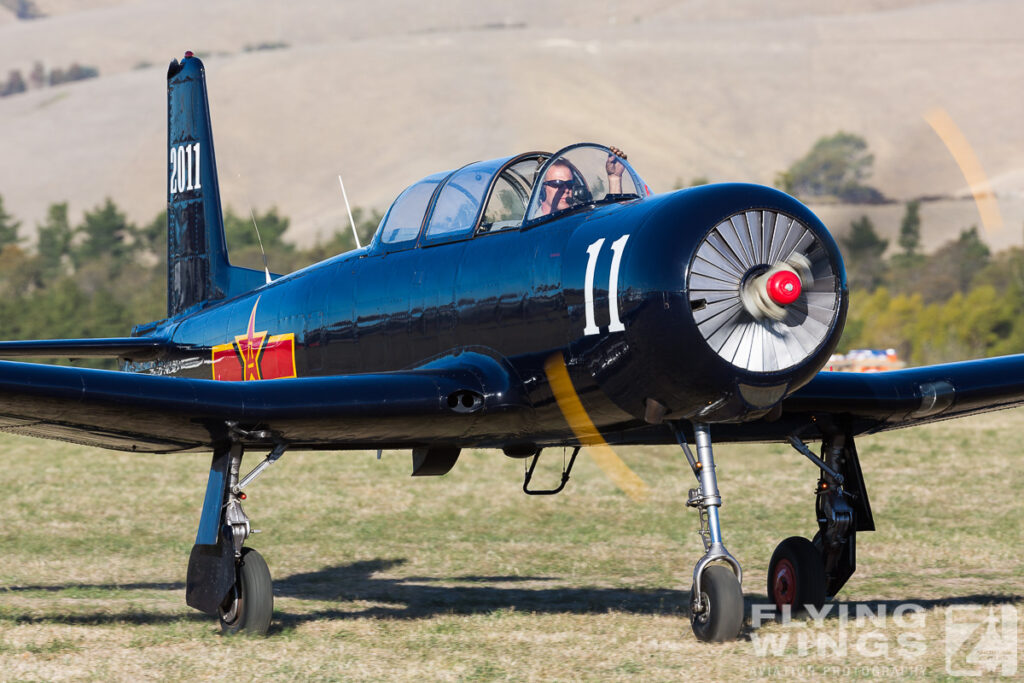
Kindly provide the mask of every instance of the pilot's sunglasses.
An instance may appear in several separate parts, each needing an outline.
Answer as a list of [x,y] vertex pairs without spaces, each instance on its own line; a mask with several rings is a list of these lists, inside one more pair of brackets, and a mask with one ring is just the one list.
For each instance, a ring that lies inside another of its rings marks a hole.
[[546,187],[550,187],[558,189],[568,189],[574,186],[575,181],[571,180],[550,180],[543,183]]

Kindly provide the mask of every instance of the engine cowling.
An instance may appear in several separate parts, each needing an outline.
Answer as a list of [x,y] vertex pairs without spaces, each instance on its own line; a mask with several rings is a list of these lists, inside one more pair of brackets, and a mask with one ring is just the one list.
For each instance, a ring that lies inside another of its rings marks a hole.
[[[606,397],[634,417],[655,421],[663,419],[687,419],[708,422],[739,421],[761,418],[780,405],[783,398],[808,382],[823,367],[841,337],[848,303],[845,272],[837,244],[820,220],[801,202],[775,189],[755,185],[725,184],[693,188],[639,202],[633,210],[644,215],[620,222],[629,226],[628,248],[623,252],[617,295],[625,338],[609,335],[597,343],[579,339],[577,357]],[[607,226],[606,221],[596,220],[572,240],[581,245]]]

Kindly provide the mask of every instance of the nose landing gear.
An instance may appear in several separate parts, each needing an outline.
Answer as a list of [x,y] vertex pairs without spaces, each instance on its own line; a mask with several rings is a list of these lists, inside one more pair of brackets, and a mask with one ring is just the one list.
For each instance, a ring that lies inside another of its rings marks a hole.
[[693,427],[697,448],[696,460],[681,431],[675,428],[676,437],[698,481],[698,487],[691,490],[686,506],[698,508],[700,523],[699,532],[706,552],[695,566],[690,600],[691,626],[696,637],[705,642],[721,642],[736,638],[743,623],[744,607],[741,585],[742,571],[740,564],[723,545],[718,512],[722,502],[718,488],[709,428],[707,424],[695,423]]

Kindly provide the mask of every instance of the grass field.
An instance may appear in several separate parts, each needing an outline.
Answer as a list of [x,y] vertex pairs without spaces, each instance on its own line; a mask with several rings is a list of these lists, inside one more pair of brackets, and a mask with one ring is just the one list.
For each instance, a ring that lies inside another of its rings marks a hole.
[[[650,500],[637,505],[616,490],[590,461],[582,457],[564,494],[551,498],[527,498],[520,491],[523,464],[493,452],[468,452],[445,478],[409,479],[410,456],[399,452],[335,454],[289,453],[250,489],[246,509],[262,532],[248,542],[263,553],[275,578],[276,612],[271,634],[265,639],[220,637],[217,624],[184,605],[184,573],[198,518],[209,460],[206,455],[152,456],[117,454],[51,442],[2,437],[0,460],[0,680],[125,679],[544,680],[675,680],[691,676],[709,680],[810,677],[946,677],[947,605],[955,605],[973,620],[973,603],[989,604],[1003,618],[1024,611],[1024,469],[1018,435],[1024,431],[1024,411],[1010,411],[860,440],[859,446],[878,530],[859,537],[858,570],[827,619],[746,626],[738,642],[708,646],[693,639],[685,612],[692,569],[701,552],[695,513],[683,505],[693,481],[678,448],[623,448],[619,453],[652,488]],[[722,446],[717,449],[726,545],[744,563],[747,615],[765,599],[765,568],[776,544],[786,536],[812,534],[814,467],[786,446]],[[557,480],[560,453],[540,465],[537,477]],[[971,667],[968,644],[953,652],[953,665]],[[903,603],[916,603],[924,612],[890,616]],[[858,610],[887,614],[885,619],[854,618]]]

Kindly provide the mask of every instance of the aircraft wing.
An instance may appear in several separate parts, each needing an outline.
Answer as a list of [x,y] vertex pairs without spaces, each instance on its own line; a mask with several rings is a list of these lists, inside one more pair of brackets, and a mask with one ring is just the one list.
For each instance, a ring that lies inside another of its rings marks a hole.
[[334,445],[353,448],[386,442],[407,447],[430,441],[435,434],[467,433],[481,415],[505,412],[514,414],[528,408],[517,383],[498,361],[467,352],[419,369],[393,372],[242,382],[226,382],[6,361],[0,361],[0,430],[15,433],[130,451],[161,452],[208,450],[228,436],[229,424],[248,431],[264,430],[297,446]]
[[1010,356],[875,373],[821,372],[810,382],[783,402],[783,413],[790,418],[799,415],[818,416],[844,416],[849,418],[855,433],[868,433],[898,428],[1016,406],[1024,404],[1024,355]]

